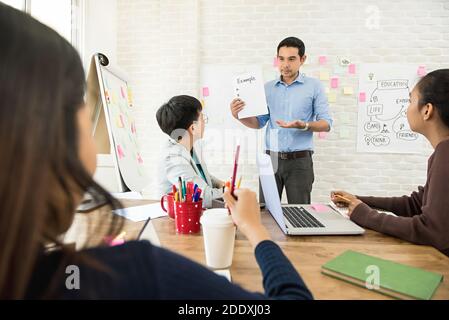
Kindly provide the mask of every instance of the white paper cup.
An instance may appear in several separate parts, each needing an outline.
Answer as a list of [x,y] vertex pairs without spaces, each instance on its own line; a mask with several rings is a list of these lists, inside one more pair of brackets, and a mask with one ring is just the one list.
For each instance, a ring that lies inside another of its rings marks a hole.
[[205,211],[201,217],[200,220],[202,227],[204,242],[206,261],[207,266],[213,269],[225,269],[230,267],[232,263],[236,229],[232,219],[228,213],[228,209],[210,209]]

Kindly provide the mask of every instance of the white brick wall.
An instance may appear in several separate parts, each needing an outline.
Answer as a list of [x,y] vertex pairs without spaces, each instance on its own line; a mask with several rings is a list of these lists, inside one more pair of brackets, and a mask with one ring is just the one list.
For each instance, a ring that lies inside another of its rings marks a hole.
[[[118,0],[117,36],[117,51],[118,63],[130,76],[133,84],[137,126],[143,157],[152,180],[144,193],[156,199],[157,158],[162,135],[155,119],[155,112],[162,103],[177,94],[190,94],[199,98],[199,67],[201,63],[216,64],[233,64],[256,63],[270,69],[278,42],[289,35],[300,37],[305,43],[309,62],[303,69],[308,75],[317,76],[319,54],[327,55],[330,72],[338,56],[348,56],[355,64],[378,62],[408,63],[425,64],[429,70],[449,67],[449,4],[447,0],[404,0],[394,1],[380,0],[371,2],[352,0],[189,0]],[[356,154],[356,95],[348,97],[338,93],[337,102],[330,105],[335,127],[325,140],[315,139],[315,181],[312,201],[327,201],[330,190],[340,188],[359,194],[390,195],[407,194],[425,181],[427,158],[432,151],[428,143],[420,155]],[[226,151],[224,155],[215,153],[208,168],[220,178],[227,178],[231,172],[231,167],[232,151]],[[241,169],[244,176],[243,185],[257,190],[257,171],[253,161],[254,153],[242,160],[246,165]],[[340,76],[340,86],[351,85],[357,93],[358,76]],[[348,126],[350,135],[347,139],[340,136],[340,128]],[[370,24],[376,11],[379,17],[379,26]]]

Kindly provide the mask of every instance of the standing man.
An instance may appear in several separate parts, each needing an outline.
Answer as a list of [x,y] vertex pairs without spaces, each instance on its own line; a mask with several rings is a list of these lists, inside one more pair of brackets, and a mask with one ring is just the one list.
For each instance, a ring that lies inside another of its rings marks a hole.
[[[304,42],[295,37],[288,37],[280,42],[277,48],[277,57],[279,62],[280,78],[266,83],[265,90],[269,114],[253,117],[238,119],[238,114],[245,106],[245,102],[239,99],[234,99],[230,106],[233,117],[249,128],[259,129],[267,125],[265,143],[266,153],[270,155],[274,163],[278,163],[275,175],[279,196],[281,197],[285,185],[288,203],[293,204],[310,204],[312,187],[314,180],[314,175],[312,158],[313,150],[313,132],[326,132],[330,130],[332,122],[324,89],[319,80],[302,75],[298,72],[306,59]],[[260,186],[260,202],[264,202],[263,194]]]

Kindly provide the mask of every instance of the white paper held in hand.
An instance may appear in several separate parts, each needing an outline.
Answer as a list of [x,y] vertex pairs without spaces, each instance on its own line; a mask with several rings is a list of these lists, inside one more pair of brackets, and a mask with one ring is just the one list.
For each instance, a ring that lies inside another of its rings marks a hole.
[[239,119],[262,115],[269,113],[266,102],[265,92],[262,74],[262,70],[258,69],[251,72],[247,72],[239,75],[235,77],[234,83],[235,87],[235,97],[240,99],[245,102],[245,106],[243,110],[237,115]]

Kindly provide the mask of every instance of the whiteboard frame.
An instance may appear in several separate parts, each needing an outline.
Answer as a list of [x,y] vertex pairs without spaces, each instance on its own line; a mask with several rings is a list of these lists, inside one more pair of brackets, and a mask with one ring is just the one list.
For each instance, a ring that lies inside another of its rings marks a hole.
[[93,124],[92,133],[94,134],[98,125],[98,121],[101,111],[103,111],[105,119],[108,135],[110,146],[110,155],[113,162],[113,169],[115,173],[116,186],[118,186],[118,190],[115,192],[124,192],[130,190],[126,185],[121,175],[118,161],[117,156],[115,150],[115,143],[112,131],[109,113],[107,106],[106,98],[104,94],[105,90],[104,85],[104,81],[103,77],[102,68],[106,69],[110,72],[122,79],[126,79],[126,75],[123,75],[123,72],[110,65],[109,60],[103,53],[97,53],[93,55],[99,88],[99,92],[98,93],[101,99],[96,100],[99,102],[95,107],[94,116],[95,118]]

